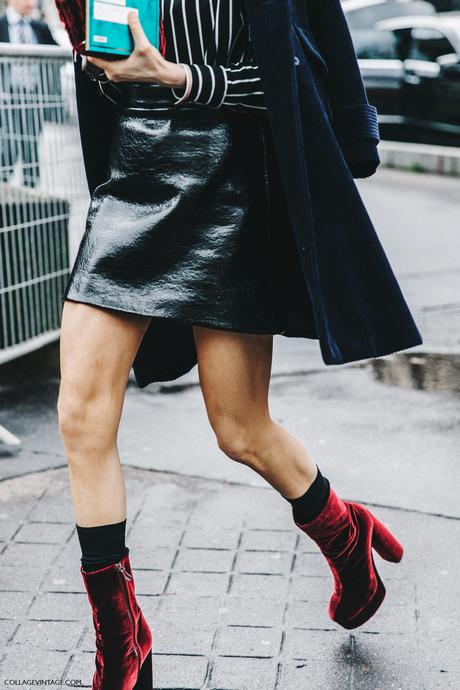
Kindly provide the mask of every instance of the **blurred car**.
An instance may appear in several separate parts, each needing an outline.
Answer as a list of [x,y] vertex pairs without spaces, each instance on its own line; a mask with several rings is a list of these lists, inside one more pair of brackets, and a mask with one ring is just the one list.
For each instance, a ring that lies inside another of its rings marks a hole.
[[424,0],[343,0],[342,4],[352,35],[356,51],[362,58],[373,57],[387,57],[392,49],[392,41],[391,37],[375,28],[376,23],[385,19],[411,15],[433,15],[436,11],[432,4]]
[[366,52],[366,58],[358,53],[359,62],[369,100],[377,108],[382,138],[456,146],[460,146],[460,12],[430,15],[401,17],[380,21],[375,26],[376,30],[385,36],[385,45],[391,46],[383,59],[380,53],[381,40],[377,41],[376,55]]

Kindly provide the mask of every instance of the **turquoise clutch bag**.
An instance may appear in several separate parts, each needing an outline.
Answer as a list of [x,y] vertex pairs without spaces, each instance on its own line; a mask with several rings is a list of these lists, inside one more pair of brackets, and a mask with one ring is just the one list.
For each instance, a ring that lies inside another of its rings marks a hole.
[[131,54],[134,44],[127,21],[127,16],[130,10],[134,9],[138,11],[140,21],[149,40],[155,47],[159,49],[160,19],[160,0],[112,0],[108,2],[104,0],[86,0],[86,36],[85,53],[92,55],[115,55],[126,57]]

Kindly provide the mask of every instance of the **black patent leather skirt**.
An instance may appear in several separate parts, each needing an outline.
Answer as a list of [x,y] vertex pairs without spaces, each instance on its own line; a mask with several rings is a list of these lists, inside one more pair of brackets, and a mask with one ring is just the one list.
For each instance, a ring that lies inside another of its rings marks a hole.
[[122,84],[117,123],[112,144],[109,177],[94,190],[88,211],[86,227],[63,298],[153,317],[134,365],[138,385],[175,378],[189,370],[196,360],[191,331],[192,324],[240,332],[316,337],[312,314],[296,251],[267,118],[265,112],[237,112],[226,109],[212,109],[194,104],[175,105],[171,88],[150,84]]

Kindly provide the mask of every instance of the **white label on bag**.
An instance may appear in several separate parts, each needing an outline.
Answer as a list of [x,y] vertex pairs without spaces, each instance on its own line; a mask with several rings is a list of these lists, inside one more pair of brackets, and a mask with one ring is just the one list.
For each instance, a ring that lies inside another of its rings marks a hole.
[[130,11],[138,12],[137,8],[127,7],[124,5],[96,1],[94,4],[94,19],[104,21],[121,24],[127,24],[128,20],[127,18]]

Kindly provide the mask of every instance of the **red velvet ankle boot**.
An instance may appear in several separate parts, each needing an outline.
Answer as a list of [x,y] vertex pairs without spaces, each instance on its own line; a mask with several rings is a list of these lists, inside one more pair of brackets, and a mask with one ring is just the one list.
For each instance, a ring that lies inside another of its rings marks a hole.
[[372,547],[386,560],[399,563],[403,554],[403,548],[384,525],[375,518],[369,510],[359,504],[341,500],[331,488],[327,503],[319,515],[310,522],[304,524],[294,523],[304,532],[315,541],[326,558],[333,574],[335,589],[329,603],[329,615],[335,622],[348,629],[353,629],[363,624],[374,615],[385,597],[385,588],[376,569],[372,552]]
[[150,629],[136,600],[134,580],[128,554],[118,562],[91,572],[85,572],[81,565],[81,571],[88,596],[93,612],[93,621],[96,633],[96,668],[93,678],[92,690],[152,690],[152,635]]

